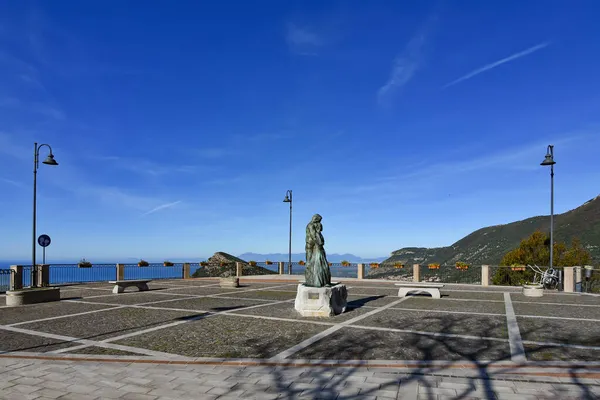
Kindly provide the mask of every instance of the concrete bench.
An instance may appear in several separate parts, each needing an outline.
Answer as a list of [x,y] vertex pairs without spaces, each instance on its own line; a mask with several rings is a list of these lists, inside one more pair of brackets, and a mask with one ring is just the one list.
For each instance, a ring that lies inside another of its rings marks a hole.
[[149,290],[147,283],[152,281],[150,280],[118,280],[114,281],[109,281],[110,284],[114,284],[113,293],[115,294],[119,293],[123,293],[126,287],[135,286],[141,291],[145,291]]
[[445,285],[436,283],[400,283],[395,285],[400,287],[397,297],[406,297],[408,293],[418,293],[416,294],[424,293],[429,293],[432,297],[437,299],[441,298],[440,289]]

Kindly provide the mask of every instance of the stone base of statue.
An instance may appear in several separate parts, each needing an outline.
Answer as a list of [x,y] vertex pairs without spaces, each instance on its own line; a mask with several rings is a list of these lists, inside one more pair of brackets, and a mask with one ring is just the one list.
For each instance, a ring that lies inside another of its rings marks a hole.
[[345,285],[341,284],[332,284],[332,286],[320,287],[321,288],[305,286],[304,284],[299,284],[297,290],[297,295],[295,301],[295,308],[303,317],[329,317],[343,313],[347,305],[347,290]]

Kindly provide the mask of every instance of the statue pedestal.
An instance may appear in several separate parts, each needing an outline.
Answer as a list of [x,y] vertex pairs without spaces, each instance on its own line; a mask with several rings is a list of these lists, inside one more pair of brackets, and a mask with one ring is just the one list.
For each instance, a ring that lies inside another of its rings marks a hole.
[[303,317],[328,317],[340,314],[345,311],[347,304],[347,290],[345,285],[341,284],[336,284],[332,286],[319,288],[306,286],[303,284],[299,284],[297,290],[297,295],[295,301],[295,308]]

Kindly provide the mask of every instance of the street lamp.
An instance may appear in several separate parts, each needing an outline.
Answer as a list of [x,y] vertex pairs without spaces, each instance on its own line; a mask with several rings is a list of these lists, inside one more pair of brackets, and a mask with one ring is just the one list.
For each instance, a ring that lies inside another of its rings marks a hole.
[[556,163],[553,158],[553,145],[548,145],[547,149],[547,153],[544,160],[540,165],[545,166],[551,166],[551,208],[550,231],[550,268],[553,268],[553,228],[554,192],[554,185],[553,181],[554,173],[554,164]]
[[36,207],[37,171],[39,167],[39,150],[45,146],[49,148],[49,156],[41,163],[49,165],[55,166],[59,165],[54,159],[51,146],[47,144],[42,144],[38,146],[38,144],[34,142],[34,164],[33,199],[33,225],[32,248],[32,259],[31,282],[31,287],[37,287],[36,277],[37,279],[36,254]]
[[291,250],[292,236],[292,190],[288,190],[283,201],[284,202],[289,203],[290,209],[290,214],[289,235],[289,254],[288,273],[291,274],[292,272]]

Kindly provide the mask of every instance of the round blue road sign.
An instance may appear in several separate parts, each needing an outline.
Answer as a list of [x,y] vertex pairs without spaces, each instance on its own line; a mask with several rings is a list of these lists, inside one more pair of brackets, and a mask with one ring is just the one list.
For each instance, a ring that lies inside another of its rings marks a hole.
[[44,234],[43,234],[38,237],[38,244],[43,247],[45,247],[49,246],[51,242],[51,239],[48,235]]

